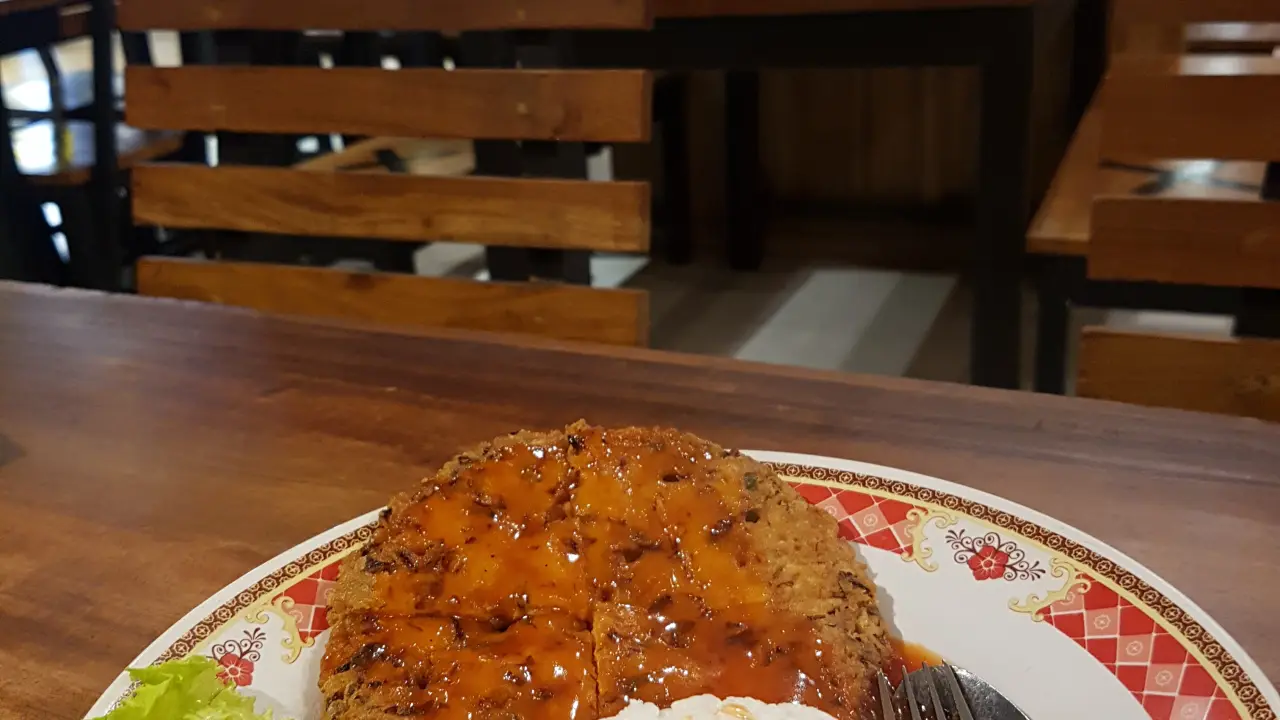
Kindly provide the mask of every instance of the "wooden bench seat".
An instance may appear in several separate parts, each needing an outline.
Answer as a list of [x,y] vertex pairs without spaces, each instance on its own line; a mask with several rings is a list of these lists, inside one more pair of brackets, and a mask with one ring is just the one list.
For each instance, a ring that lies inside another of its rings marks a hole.
[[[82,185],[89,181],[96,158],[93,123],[85,121],[69,121],[59,124],[47,119],[37,121],[12,131],[13,148],[19,171],[35,185],[69,186]],[[138,164],[164,157],[181,149],[182,133],[163,131],[143,131],[119,123],[116,128],[116,135],[119,166],[123,170],[131,169]]]
[[1102,113],[1096,101],[1086,114],[1028,231],[1027,251],[1036,254],[1082,256],[1087,255],[1095,201],[1098,197],[1130,195],[1157,198],[1214,199],[1256,202],[1265,170],[1265,163],[1244,161],[1222,162],[1200,161],[1145,161],[1137,158],[1108,160],[1101,154]]

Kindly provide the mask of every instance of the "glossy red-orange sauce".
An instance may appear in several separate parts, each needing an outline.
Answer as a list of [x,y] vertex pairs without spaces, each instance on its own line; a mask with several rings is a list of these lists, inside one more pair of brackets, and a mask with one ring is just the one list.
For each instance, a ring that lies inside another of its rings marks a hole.
[[631,699],[668,704],[696,694],[751,696],[769,702],[803,702],[844,720],[856,717],[858,700],[831,670],[828,652],[811,622],[774,608],[743,524],[751,521],[748,494],[737,474],[719,472],[711,449],[676,433],[583,430],[559,446],[512,446],[460,464],[450,476],[429,481],[417,493],[395,499],[367,548],[355,560],[372,579],[369,588],[335,619],[320,679],[340,678],[344,700],[391,714],[440,718],[590,718],[615,714]]

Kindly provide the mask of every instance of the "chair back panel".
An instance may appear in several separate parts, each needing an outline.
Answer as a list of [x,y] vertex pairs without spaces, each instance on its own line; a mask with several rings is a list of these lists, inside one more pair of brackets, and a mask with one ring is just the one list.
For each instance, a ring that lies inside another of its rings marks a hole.
[[369,31],[442,29],[455,31],[513,29],[641,29],[649,26],[652,20],[648,0],[363,0],[359,2],[348,0],[203,0],[199,2],[183,2],[176,0],[120,0],[118,13],[120,28],[127,30],[170,29],[179,30],[231,29],[250,30],[306,30],[316,28],[337,28]]
[[225,304],[279,314],[365,322],[393,329],[426,328],[453,328],[528,334],[564,340],[588,341],[616,345],[642,345],[647,343],[648,317],[647,293],[630,290],[605,290],[555,283],[483,283],[451,278],[430,278],[390,273],[370,273],[256,263],[216,262],[169,258],[145,258],[137,263],[138,292],[147,295]]
[[1280,58],[1264,56],[1208,56],[1115,58],[1100,94],[1103,111],[1102,157],[1140,157],[1165,159],[1270,160],[1280,157],[1280,133],[1275,131],[1280,118]]
[[243,166],[211,167],[177,164],[158,164],[139,167],[134,174],[134,215],[139,222],[171,228],[218,229],[325,237],[372,237],[415,242],[456,241],[500,246],[644,253],[649,249],[649,187],[646,183],[490,178],[453,178]]
[[1216,339],[1122,332],[1099,328],[1086,328],[1081,343],[1077,391],[1080,396],[1118,401],[1141,405],[1253,417],[1280,422],[1280,341],[1253,339]]
[[1280,288],[1280,203],[1253,200],[1196,199],[1119,196],[1097,199],[1092,211],[1092,232],[1088,248],[1088,272],[1091,279],[1144,281],[1228,287]]

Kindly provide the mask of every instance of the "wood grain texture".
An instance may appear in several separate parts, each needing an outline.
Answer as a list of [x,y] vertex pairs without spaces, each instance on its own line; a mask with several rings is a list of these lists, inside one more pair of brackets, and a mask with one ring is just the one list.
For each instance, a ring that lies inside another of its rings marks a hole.
[[1107,197],[1096,200],[1092,216],[1092,233],[1087,255],[1089,277],[1101,280],[1129,280],[1234,287],[1280,288],[1280,202],[1134,197]]
[[178,0],[120,0],[119,23],[124,30],[168,29],[181,30],[230,29],[255,30],[305,30],[315,28],[332,28],[350,30],[449,30],[453,31],[519,29],[641,29],[651,24],[649,0],[437,0],[427,3],[417,0],[369,0],[359,3],[340,0],[203,0],[197,3]]
[[1135,197],[1142,192],[1144,198],[1217,200],[1247,202],[1257,199],[1265,167],[1261,162],[1156,161],[1132,158],[1127,161],[1105,160],[1099,155],[1103,112],[1096,101],[1086,113],[1047,193],[1028,230],[1027,249],[1031,253],[1082,256],[1089,252],[1096,198],[1104,196]]
[[1111,3],[1113,22],[1118,24],[1137,23],[1187,23],[1210,22],[1280,22],[1280,5],[1272,0],[1115,0]]
[[626,70],[481,70],[406,69],[391,71],[373,68],[190,66],[174,68],[131,66],[127,69],[128,101],[126,111],[129,123],[140,128],[277,133],[343,133],[377,136],[625,142],[646,142],[651,130],[651,80],[649,72]]
[[167,227],[225,229],[311,236],[366,237],[408,241],[446,240],[504,246],[645,252],[649,246],[649,189],[646,184],[532,179],[456,178],[235,166],[212,167],[173,164],[140,166],[133,175],[134,214],[137,222]]
[[1280,561],[1280,427],[1249,420],[909,380],[825,372],[650,351],[454,333],[415,337],[295,321],[215,306],[0,284],[0,520],[5,546],[0,563],[0,717],[45,720],[77,719],[135,655],[183,614],[246,571],[310,536],[379,506],[426,475],[460,448],[520,428],[551,428],[583,417],[604,425],[674,425],[730,446],[822,454],[893,466],[948,479],[1051,514],[1125,552],[1181,589],[1239,640],[1268,677],[1280,681],[1280,617],[1274,611]]
[[171,258],[143,258],[137,265],[137,291],[144,295],[226,304],[285,315],[357,321],[392,328],[460,328],[623,345],[648,344],[648,295],[643,291],[600,289],[546,282],[490,283],[453,278],[430,278],[403,274],[358,272],[258,263],[211,262]]
[[1100,94],[1106,113],[1101,145],[1103,155],[1121,154],[1177,159],[1208,158],[1227,160],[1269,160],[1280,157],[1280,133],[1274,132],[1280,113],[1280,58],[1251,55],[1218,56],[1208,55],[1172,59],[1136,58],[1131,61],[1113,61],[1111,71]]
[[1201,338],[1124,332],[1099,328],[1086,328],[1081,341],[1077,392],[1082,397],[1107,399],[1144,406],[1164,407],[1258,418],[1280,422],[1280,341],[1251,339]]

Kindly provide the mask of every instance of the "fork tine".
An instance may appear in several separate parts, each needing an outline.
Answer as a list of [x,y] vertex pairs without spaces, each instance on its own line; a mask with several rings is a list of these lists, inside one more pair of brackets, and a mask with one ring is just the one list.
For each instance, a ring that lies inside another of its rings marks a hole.
[[882,671],[878,673],[878,681],[882,720],[897,720],[897,714],[893,702],[893,691],[890,683],[885,673]]
[[955,668],[949,663],[944,663],[942,670],[947,680],[947,684],[950,691],[951,698],[956,709],[960,720],[974,720],[957,678]]
[[924,678],[928,695],[933,707],[933,710],[936,720],[946,720],[947,715],[939,696],[934,680],[934,668],[926,664],[922,668],[921,676]]
[[902,669],[903,681],[903,685],[909,709],[911,720],[922,720],[920,709],[920,704],[917,698],[910,674],[904,666]]

